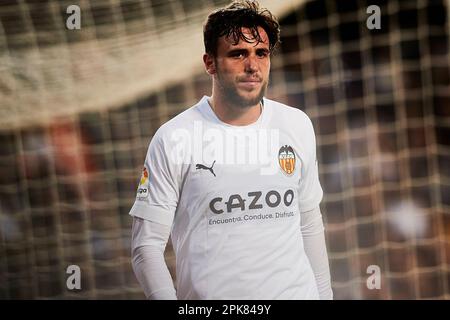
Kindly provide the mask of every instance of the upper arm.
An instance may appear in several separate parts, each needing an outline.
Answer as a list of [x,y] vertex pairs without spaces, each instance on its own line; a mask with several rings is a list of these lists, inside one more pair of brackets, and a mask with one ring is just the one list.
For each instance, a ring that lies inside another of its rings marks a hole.
[[136,197],[134,204],[130,212],[130,215],[162,224],[170,227],[172,224],[179,197],[179,179],[178,175],[179,165],[175,164],[170,158],[170,154],[165,142],[161,135],[155,134],[149,146],[146,156],[143,171],[140,179]]
[[323,197],[323,191],[319,180],[318,163],[316,153],[316,142],[314,130],[312,123],[308,117],[307,119],[306,130],[307,134],[303,136],[307,139],[304,142],[306,146],[306,152],[303,165],[304,165],[300,179],[299,192],[299,206],[301,212],[306,212],[318,207]]

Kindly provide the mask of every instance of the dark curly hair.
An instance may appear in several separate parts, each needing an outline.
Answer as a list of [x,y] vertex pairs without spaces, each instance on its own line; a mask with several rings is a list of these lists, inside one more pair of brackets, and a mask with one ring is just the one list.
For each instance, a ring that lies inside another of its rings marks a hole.
[[[236,0],[226,7],[213,11],[208,17],[203,28],[205,52],[214,56],[217,54],[217,46],[218,38],[225,36],[231,38],[235,46],[241,39],[249,43],[253,39],[260,43],[262,39],[258,31],[258,27],[262,27],[268,35],[269,41],[269,48],[272,53],[280,41],[280,26],[277,20],[268,9],[260,8],[258,1],[244,0]],[[243,27],[251,29],[252,38],[247,37],[241,32]]]

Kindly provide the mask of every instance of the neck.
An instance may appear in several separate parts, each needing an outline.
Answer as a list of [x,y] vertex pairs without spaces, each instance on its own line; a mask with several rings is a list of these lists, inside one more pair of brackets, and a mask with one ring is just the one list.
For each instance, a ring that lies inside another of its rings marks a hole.
[[262,112],[262,106],[260,102],[255,105],[247,107],[236,106],[232,104],[228,103],[223,99],[220,99],[217,94],[213,93],[208,102],[216,115],[221,121],[231,125],[240,126],[244,126],[249,125],[257,121],[260,116]]

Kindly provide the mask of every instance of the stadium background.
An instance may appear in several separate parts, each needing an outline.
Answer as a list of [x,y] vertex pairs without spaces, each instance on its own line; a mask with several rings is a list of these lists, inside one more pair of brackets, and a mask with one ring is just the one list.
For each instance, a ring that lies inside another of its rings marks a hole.
[[[159,126],[210,92],[210,79],[203,70],[201,26],[208,12],[228,1],[188,0],[127,0],[69,1],[1,0],[0,5],[0,299],[140,299],[144,296],[132,272],[130,261],[130,238],[131,220],[129,216],[148,143]],[[313,120],[317,136],[320,177],[325,194],[321,207],[325,221],[333,288],[336,299],[448,299],[450,295],[450,113],[449,2],[444,0],[334,1],[260,1],[278,16],[282,27],[282,45],[272,60],[271,84],[267,96],[304,110]],[[72,292],[66,288],[66,267],[72,264],[79,265],[82,273],[81,290]],[[72,4],[81,7],[81,30],[69,30],[65,27],[67,7]],[[374,4],[381,7],[381,30],[368,30],[366,7]],[[381,289],[369,290],[366,285],[368,265],[378,265],[382,271]],[[173,274],[174,257],[170,245],[166,251],[166,259]]]

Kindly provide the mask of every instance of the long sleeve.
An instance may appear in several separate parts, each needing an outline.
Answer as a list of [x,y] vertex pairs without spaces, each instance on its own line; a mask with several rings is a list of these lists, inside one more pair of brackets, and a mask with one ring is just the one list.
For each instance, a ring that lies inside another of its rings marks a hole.
[[132,266],[137,279],[144,291],[147,298],[151,300],[177,300],[176,293],[171,276],[166,264],[164,257],[164,252],[170,233],[170,227],[154,222],[136,217],[134,216],[132,230]]
[[315,277],[321,301],[322,300],[333,300],[333,294],[331,286],[331,281],[329,265],[324,232],[324,228],[320,208],[317,207],[312,210],[301,213],[301,229],[304,245],[304,249],[312,267]]

